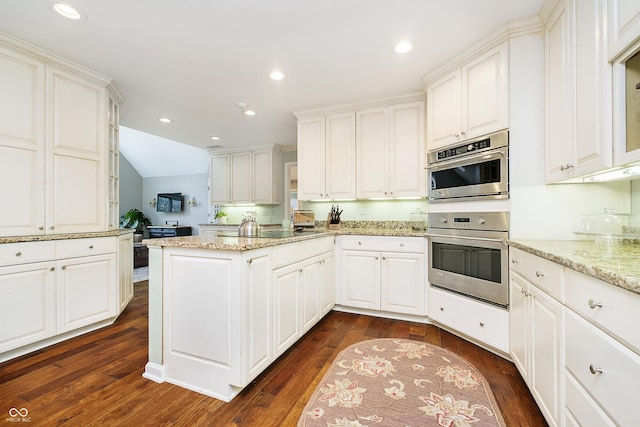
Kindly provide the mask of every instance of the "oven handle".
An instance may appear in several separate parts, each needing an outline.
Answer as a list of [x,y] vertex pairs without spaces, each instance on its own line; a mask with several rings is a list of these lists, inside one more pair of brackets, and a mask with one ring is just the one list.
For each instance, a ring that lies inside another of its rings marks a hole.
[[478,237],[460,236],[445,235],[433,234],[428,234],[428,237],[434,237],[450,239],[469,240],[498,243],[502,244],[504,246],[508,246],[505,239],[485,238]]
[[465,165],[469,164],[469,161],[481,158],[485,158],[488,160],[492,160],[499,157],[506,157],[505,149],[501,148],[494,151],[485,152],[477,153],[459,158],[452,159],[430,164],[427,169],[434,171],[441,170],[439,169],[454,167],[460,165]]

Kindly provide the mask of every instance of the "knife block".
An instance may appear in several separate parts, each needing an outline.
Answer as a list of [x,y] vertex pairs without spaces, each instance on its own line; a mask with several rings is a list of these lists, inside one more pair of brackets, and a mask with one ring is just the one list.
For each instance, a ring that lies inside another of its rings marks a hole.
[[333,223],[331,219],[331,215],[330,212],[327,216],[327,228],[330,230],[339,230],[340,228],[340,222],[338,221],[337,223]]

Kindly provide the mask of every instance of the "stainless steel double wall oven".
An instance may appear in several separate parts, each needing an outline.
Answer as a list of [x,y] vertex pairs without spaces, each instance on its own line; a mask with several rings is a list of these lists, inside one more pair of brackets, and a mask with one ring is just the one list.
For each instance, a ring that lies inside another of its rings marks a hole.
[[[507,130],[429,152],[427,170],[430,184],[428,194],[429,202],[454,202],[456,213],[429,213],[428,220],[429,252],[428,277],[431,285],[502,307],[507,309],[509,300],[508,281],[508,259],[509,213],[504,211],[494,212],[467,212],[467,201],[505,199],[509,198],[509,134]],[[491,201],[489,205],[499,203]]]

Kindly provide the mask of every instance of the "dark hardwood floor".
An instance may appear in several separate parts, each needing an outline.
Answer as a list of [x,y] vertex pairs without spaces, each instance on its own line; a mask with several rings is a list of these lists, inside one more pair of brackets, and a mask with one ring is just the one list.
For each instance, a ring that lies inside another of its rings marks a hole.
[[380,337],[395,337],[417,340],[444,347],[460,355],[476,366],[489,382],[508,426],[547,426],[531,395],[513,364],[497,356],[434,326],[337,312],[331,312],[229,404],[167,383],[158,384],[141,377],[147,358],[147,320],[148,282],[142,282],[135,285],[135,297],[114,325],[5,363],[0,366],[0,425],[27,425],[7,420],[9,408],[27,408],[31,426],[261,426],[295,426],[305,404],[331,362],[343,348],[359,341]]

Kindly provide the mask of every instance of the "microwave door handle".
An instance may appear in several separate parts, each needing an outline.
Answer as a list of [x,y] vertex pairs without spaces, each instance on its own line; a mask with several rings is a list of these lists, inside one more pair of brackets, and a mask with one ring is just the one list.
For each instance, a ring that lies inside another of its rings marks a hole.
[[507,245],[505,239],[485,238],[477,237],[473,237],[463,236],[465,237],[457,236],[446,235],[432,234],[428,234],[428,237],[433,237],[450,239],[467,240],[472,240],[486,242],[499,243],[505,246]]
[[472,155],[467,156],[463,158],[453,159],[449,161],[444,161],[440,163],[432,164],[428,165],[427,168],[433,171],[439,170],[445,168],[449,168],[454,167],[457,165],[466,165],[470,163],[470,160],[473,160],[483,158],[487,160],[492,160],[498,157],[506,155],[503,150],[500,150],[495,152],[489,153],[479,153]]

